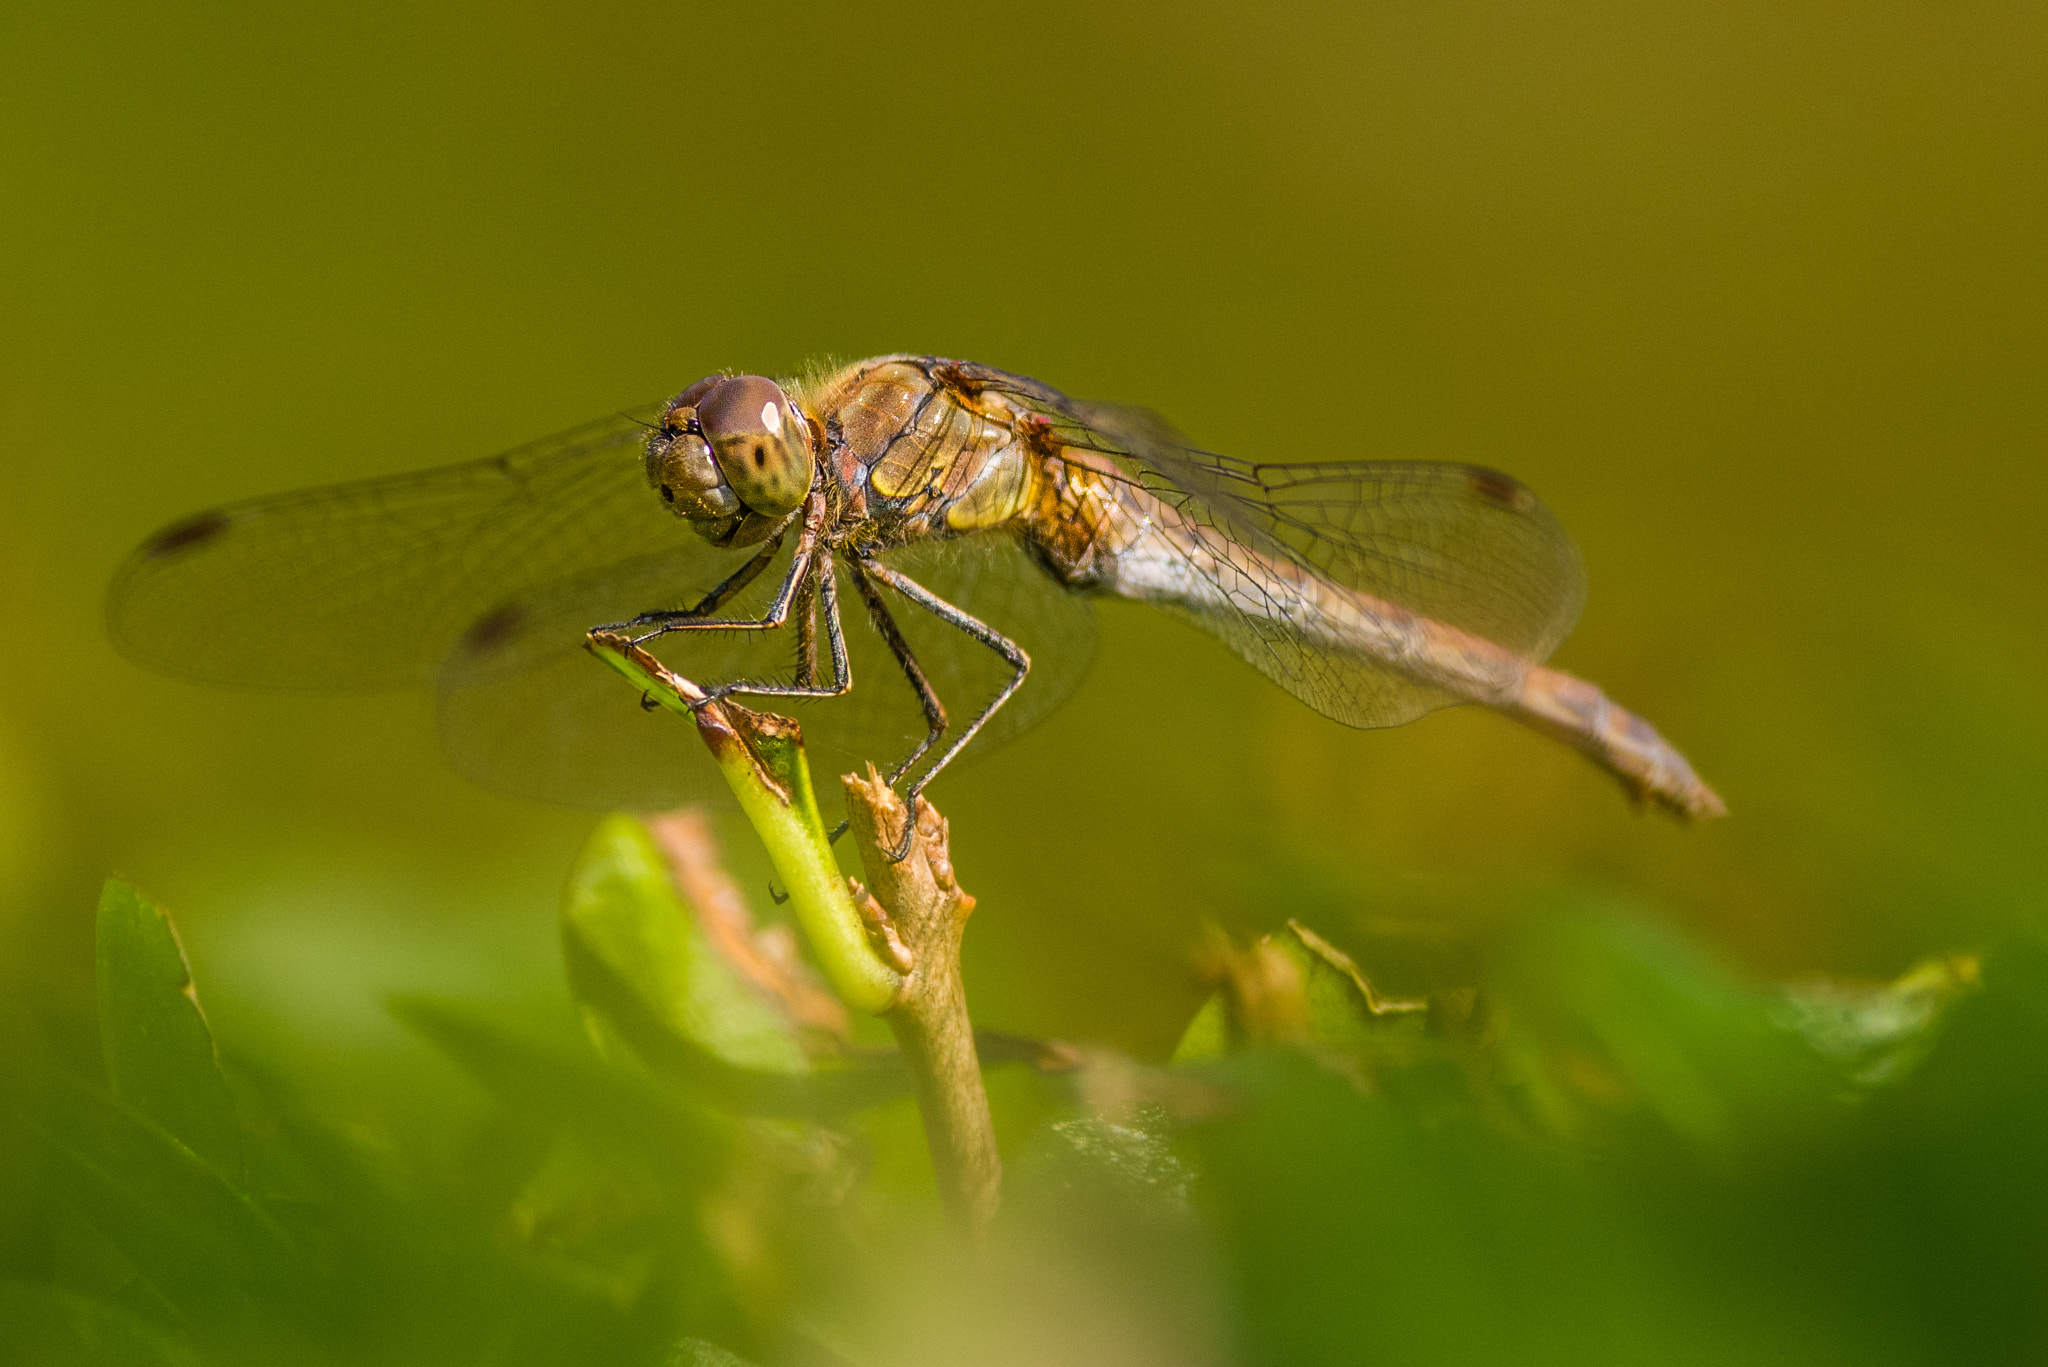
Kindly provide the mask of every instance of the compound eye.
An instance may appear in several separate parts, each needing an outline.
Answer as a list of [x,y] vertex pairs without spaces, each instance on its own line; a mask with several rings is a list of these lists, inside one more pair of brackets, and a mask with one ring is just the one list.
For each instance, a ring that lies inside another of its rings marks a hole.
[[748,508],[765,515],[780,516],[799,506],[810,489],[814,467],[809,426],[778,384],[764,377],[743,375],[718,382],[697,401],[698,420],[730,488]]
[[697,381],[668,403],[663,413],[663,426],[680,431],[695,414],[696,407],[706,393],[716,386],[724,382],[725,376],[714,375]]

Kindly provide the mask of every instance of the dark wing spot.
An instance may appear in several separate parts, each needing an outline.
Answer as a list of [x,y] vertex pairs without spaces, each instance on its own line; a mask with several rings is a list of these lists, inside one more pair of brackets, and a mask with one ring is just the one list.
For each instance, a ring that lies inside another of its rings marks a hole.
[[157,535],[147,548],[146,557],[150,559],[164,558],[183,553],[212,541],[225,532],[231,524],[231,519],[224,513],[215,511],[200,514],[166,529]]
[[498,607],[476,620],[464,634],[459,644],[460,652],[472,657],[486,655],[505,645],[518,634],[527,614],[524,608],[514,603]]
[[673,504],[674,500],[674,494],[671,486],[665,483],[659,486],[660,493],[665,503]]
[[1535,496],[1528,488],[1510,476],[1490,469],[1475,467],[1467,471],[1468,485],[1477,496],[1498,506],[1517,512],[1527,512],[1536,504]]
[[757,443],[753,449],[754,460],[757,468],[765,468],[768,462],[768,458],[765,446]]

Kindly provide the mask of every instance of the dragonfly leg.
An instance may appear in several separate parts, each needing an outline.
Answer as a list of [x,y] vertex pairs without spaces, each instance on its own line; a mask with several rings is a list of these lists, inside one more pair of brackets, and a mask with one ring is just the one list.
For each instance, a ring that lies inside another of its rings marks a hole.
[[654,631],[632,638],[634,644],[638,645],[674,629],[677,624],[701,618],[717,610],[757,579],[781,547],[784,537],[777,535],[764,542],[760,550],[728,578],[712,589],[688,609],[643,612],[626,622],[597,629],[629,635],[634,628],[654,626]]
[[[941,738],[949,721],[945,709],[872,580],[857,559],[849,564],[851,576],[869,611],[870,619],[919,697],[928,727],[927,734],[910,753],[886,772],[885,780],[892,788]],[[850,823],[843,819],[828,836],[828,843],[834,843],[849,830]]]
[[769,697],[838,697],[850,691],[854,683],[838,605],[832,553],[827,549],[805,557],[806,583],[787,583],[777,605],[782,615],[774,622],[689,622],[677,624],[676,630],[746,627],[761,629],[784,624],[795,598],[813,599],[822,612],[832,676],[830,683],[820,683],[813,677],[802,677],[789,684],[758,680],[735,680],[706,689],[696,708],[738,694]]
[[795,681],[801,684],[815,683],[817,675],[817,588],[815,579],[808,579],[800,588],[794,608],[796,639]]
[[926,736],[914,749],[887,773],[887,782],[893,787],[941,738],[948,724],[946,711],[876,587],[861,563],[856,560],[850,565],[852,581],[867,607],[871,620],[918,696],[928,728]]
[[776,630],[786,624],[796,597],[812,575],[818,539],[826,511],[823,494],[813,494],[805,509],[804,522],[792,553],[792,562],[773,601],[759,618],[718,618],[707,615],[756,579],[780,546],[781,532],[770,537],[756,556],[689,610],[645,613],[629,622],[593,630],[626,633],[625,628],[652,623],[656,629],[631,640],[636,646],[671,632],[695,630]]
[[1021,647],[954,605],[942,599],[902,573],[871,559],[857,562],[866,573],[1001,656],[1014,670],[1010,679],[925,770],[910,783],[903,795],[909,816],[898,848],[888,853],[893,862],[906,858],[914,838],[916,803],[923,790],[950,763],[1022,684],[1030,669],[1030,657]]
[[[772,603],[759,618],[725,618],[697,615],[697,610],[675,615],[632,643],[637,644],[669,633],[691,631],[770,631],[785,627],[799,598],[814,595],[825,612],[835,680],[823,686],[814,681],[783,684],[746,679],[731,681],[708,690],[696,707],[739,693],[770,696],[832,697],[851,690],[851,674],[838,614],[832,553],[817,546],[826,510],[823,493],[814,493],[806,507],[802,530],[793,549],[791,565]],[[773,553],[771,548],[756,556],[748,568],[764,564]],[[724,584],[713,595],[725,593]]]

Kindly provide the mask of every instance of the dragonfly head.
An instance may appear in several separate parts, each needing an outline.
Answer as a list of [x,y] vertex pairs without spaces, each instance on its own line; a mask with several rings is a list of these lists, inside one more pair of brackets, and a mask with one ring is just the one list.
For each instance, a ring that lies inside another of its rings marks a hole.
[[695,383],[668,404],[646,450],[647,479],[669,508],[718,545],[735,545],[758,539],[776,522],[801,504],[811,487],[816,462],[811,426],[778,384],[760,376],[713,376]]

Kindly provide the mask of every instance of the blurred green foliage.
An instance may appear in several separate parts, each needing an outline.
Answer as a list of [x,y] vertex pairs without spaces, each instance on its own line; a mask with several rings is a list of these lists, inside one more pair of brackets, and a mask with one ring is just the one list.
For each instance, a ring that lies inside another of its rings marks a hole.
[[[573,872],[564,913],[570,964],[585,980],[579,995],[585,1003],[613,1000],[647,1003],[655,1021],[638,1029],[627,1025],[629,1040],[657,1028],[688,1037],[725,1062],[776,1072],[799,1068],[803,1055],[798,1042],[756,995],[725,966],[699,918],[687,914],[654,839],[643,825],[621,815],[605,819]],[[624,981],[608,992],[591,980],[601,974]]]
[[[1118,1361],[1496,1355],[1828,1361],[2038,1358],[2041,1243],[2040,921],[2048,879],[2047,575],[2048,364],[2048,25],[2029,3],[1548,7],[1525,3],[1101,6],[164,7],[15,4],[0,40],[0,368],[0,1023],[9,1123],[0,1185],[0,1325],[33,1352],[142,1363],[222,1355],[700,1354],[688,1336],[779,1361],[851,1324],[905,1326],[875,1360],[968,1360],[895,1300],[895,1275],[950,1276],[919,1233],[916,1122],[885,1065],[763,1077],[651,1020],[571,946],[581,1000],[563,989],[558,893],[594,822],[474,792],[444,771],[419,699],[222,695],[132,671],[104,643],[99,596],[119,555],[165,520],[224,499],[478,456],[731,368],[914,348],[977,358],[1095,397],[1146,402],[1229,453],[1482,460],[1529,481],[1581,542],[1592,600],[1560,660],[1657,722],[1731,801],[1732,819],[1695,832],[1637,819],[1575,755],[1470,709],[1388,733],[1342,732],[1174,622],[1112,605],[1090,681],[1039,731],[940,786],[962,875],[978,897],[966,972],[980,1024],[1165,1059],[1203,1001],[1187,959],[1211,919],[1245,939],[1297,918],[1346,948],[1397,999],[1489,985],[1494,1037],[1400,1027],[1333,1062],[1297,1036],[1187,1070],[1253,1102],[1203,1121],[1108,1119],[1024,1068],[990,1079],[1014,1176],[1006,1292],[957,1288],[980,1357],[1060,1318]],[[839,1283],[826,1221],[735,1195],[760,1130],[826,1201],[841,1158],[805,1146],[849,1126],[873,1165],[846,1196],[890,1245],[871,1283]],[[1758,988],[1765,979],[1890,980],[1918,961],[1989,944],[1983,988],[1930,1031],[1942,973],[1886,994]],[[190,1008],[168,920],[118,885],[91,911],[107,869],[124,868],[174,906],[207,1009]],[[710,1208],[761,1211],[752,1261],[705,1233]],[[582,1017],[609,1004],[622,1049],[591,1055]],[[767,863],[735,844],[735,875],[758,888]],[[1152,1197],[1190,1170],[1189,1212]]]
[[[701,913],[649,870],[652,845],[619,820],[580,859],[562,918],[567,944],[632,951],[635,973],[581,993],[608,1055],[534,1040],[459,1002],[404,1000],[397,1015],[465,1072],[460,1149],[443,1156],[367,1141],[309,1107],[286,1079],[216,1055],[168,918],[124,883],[109,883],[101,911],[105,1079],[10,1048],[1,1157],[31,1179],[8,1233],[0,1350],[19,1363],[464,1362],[522,1363],[843,1362],[1825,1362],[2034,1361],[2048,1344],[2042,1194],[2022,1179],[2048,1141],[2048,943],[2021,937],[1977,963],[1933,964],[1887,988],[1759,988],[1651,922],[1608,906],[1560,905],[1480,949],[1480,979],[1428,1002],[1388,1000],[1349,957],[1300,925],[1246,948],[1218,945],[1222,985],[1168,1070],[1104,1054],[992,1087],[1011,1160],[1008,1204],[979,1258],[949,1253],[922,1156],[899,1076],[874,1056],[822,1039],[694,929]],[[755,1029],[784,1033],[766,1071],[727,1061],[736,998]],[[1871,1050],[1912,1050],[1910,1063],[1872,1073]],[[833,1083],[868,1077],[865,1098]]]

